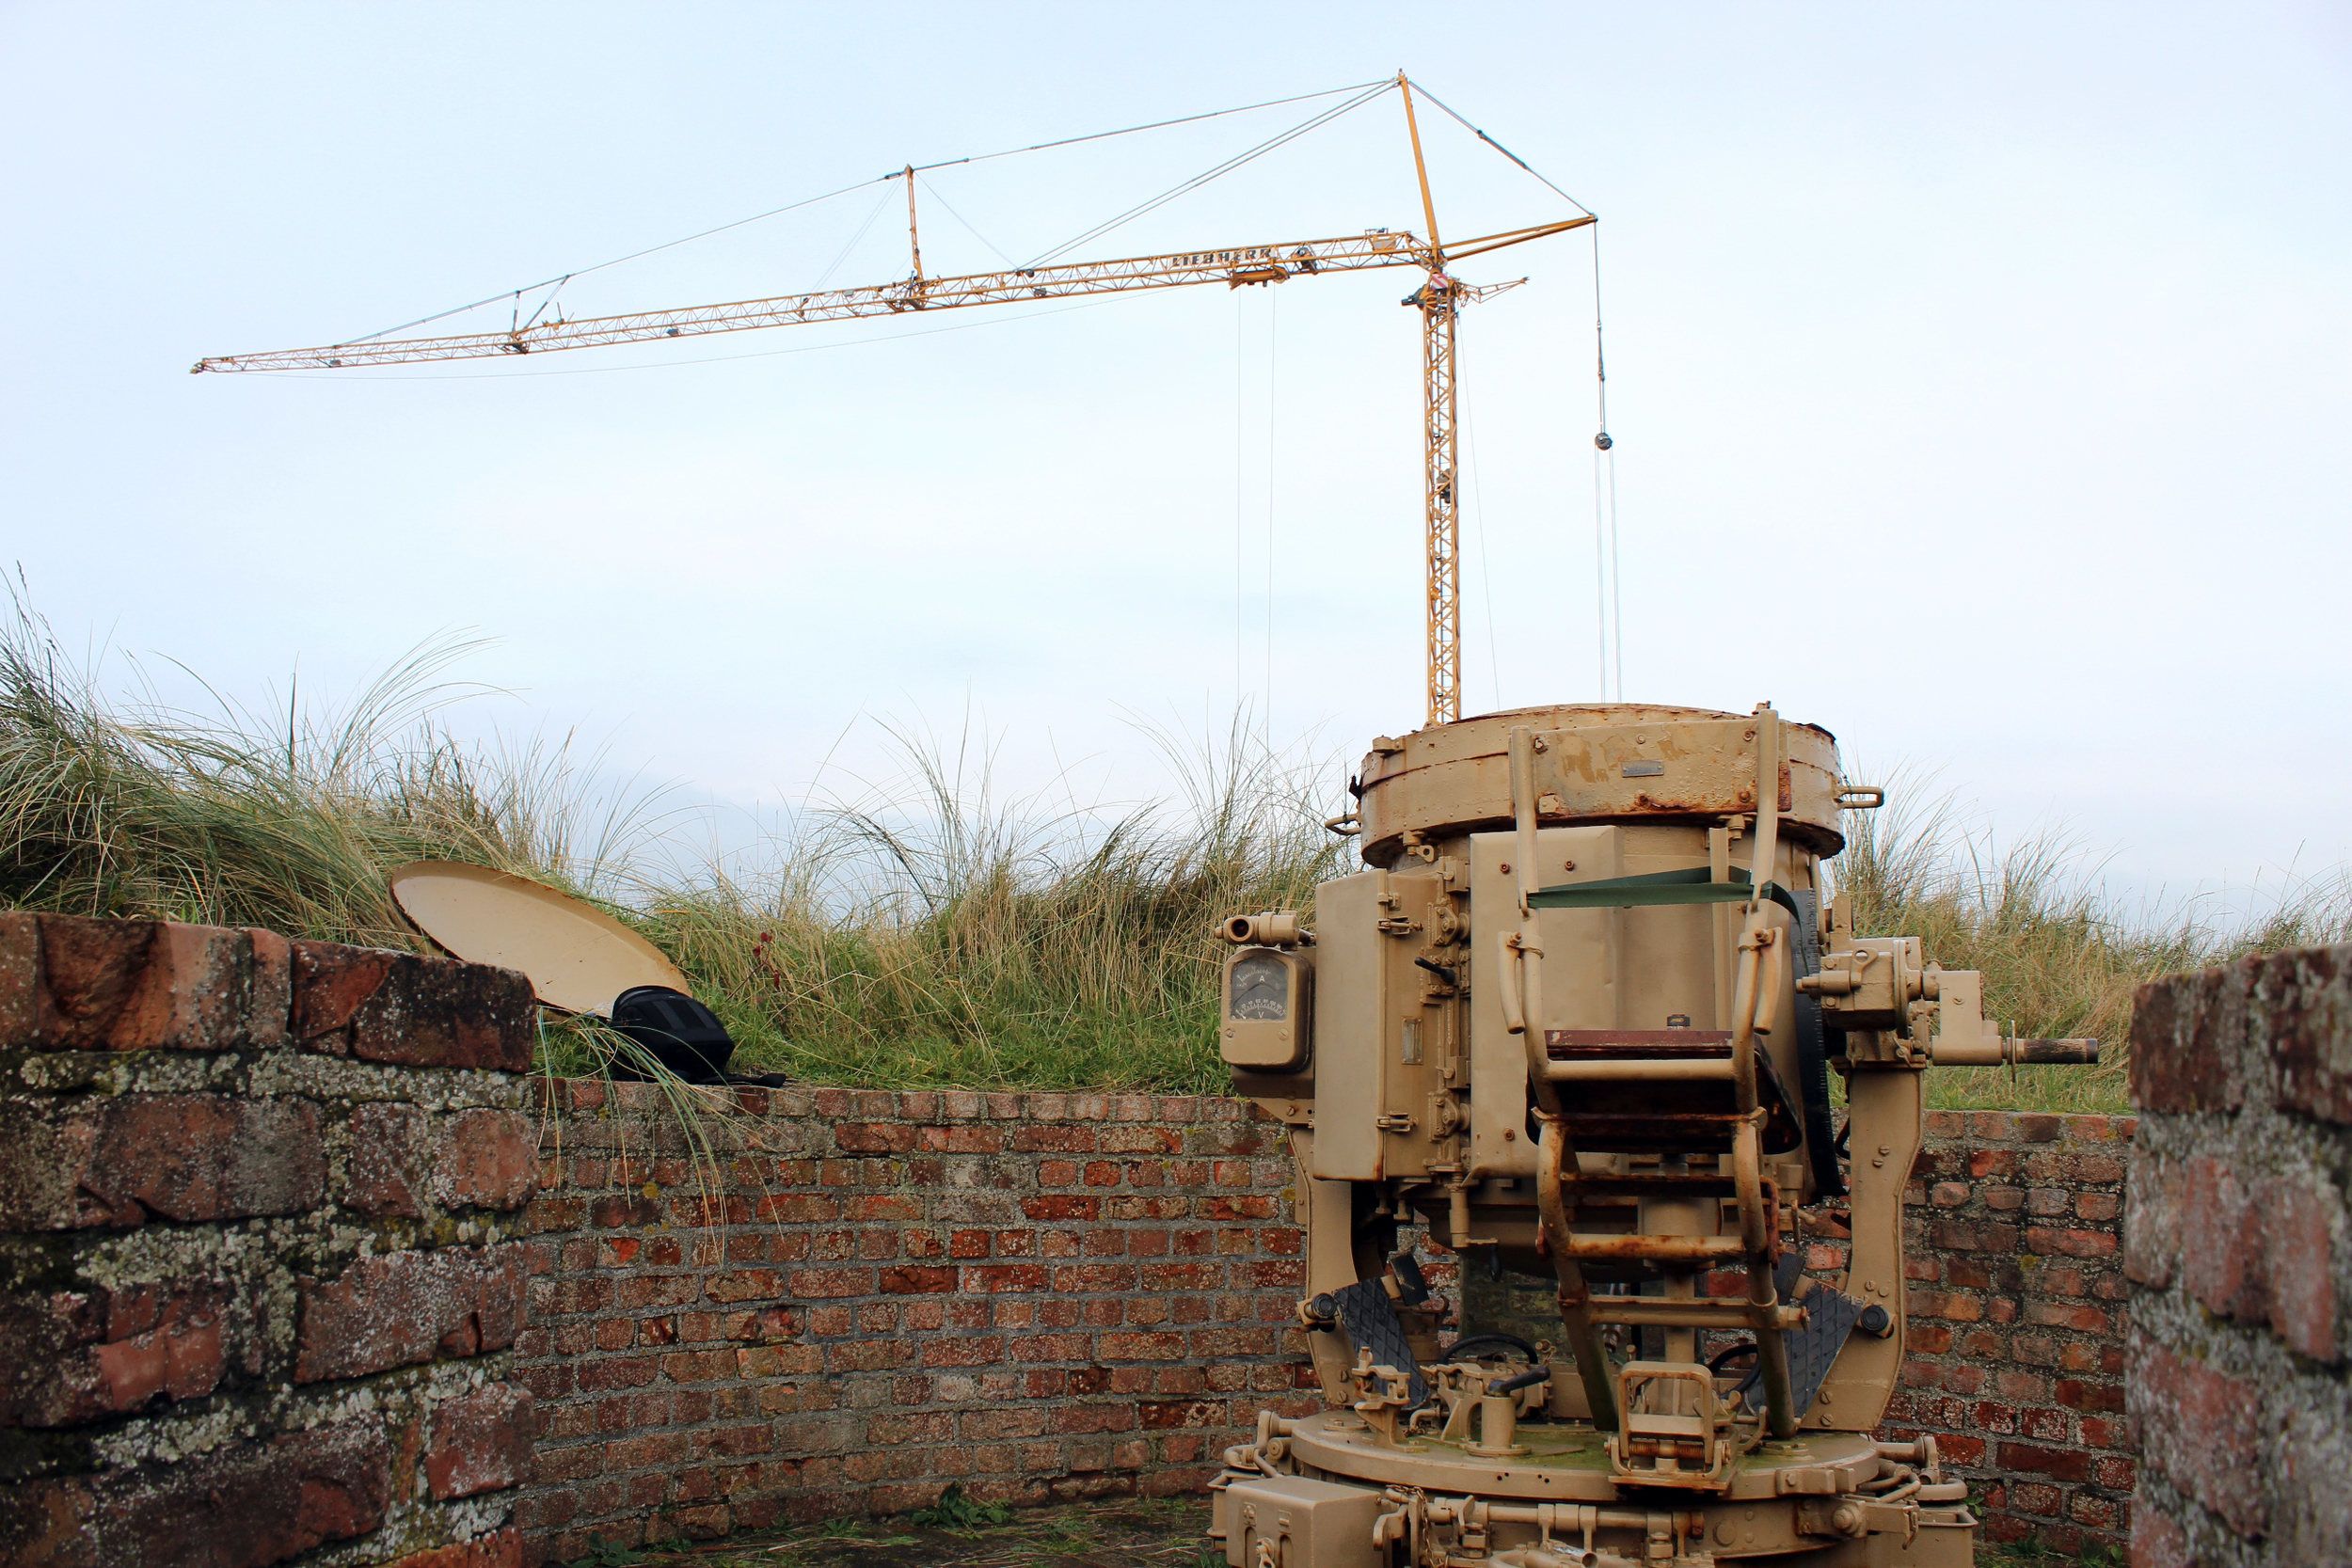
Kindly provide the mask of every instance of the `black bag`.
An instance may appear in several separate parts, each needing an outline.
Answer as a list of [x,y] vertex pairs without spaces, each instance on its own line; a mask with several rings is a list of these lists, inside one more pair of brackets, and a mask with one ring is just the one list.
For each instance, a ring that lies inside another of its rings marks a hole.
[[[718,1085],[728,1081],[724,1069],[736,1045],[715,1015],[700,1002],[672,988],[642,985],[623,992],[612,1005],[611,1023],[670,1071],[691,1085]],[[648,1076],[640,1068],[617,1056],[611,1066],[614,1078],[640,1079]]]

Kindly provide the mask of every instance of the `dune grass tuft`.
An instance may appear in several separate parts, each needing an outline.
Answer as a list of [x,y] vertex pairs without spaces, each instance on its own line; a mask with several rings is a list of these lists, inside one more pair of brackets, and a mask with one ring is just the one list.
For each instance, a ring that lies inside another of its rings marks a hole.
[[1906,808],[1899,788],[1884,811],[1846,813],[1847,849],[1831,863],[1836,888],[1851,897],[1855,927],[1863,935],[1917,934],[1929,958],[1947,968],[1982,972],[1987,1016],[2010,1034],[2028,1037],[2093,1037],[2104,1044],[2099,1066],[1934,1069],[1927,1081],[1929,1102],[1941,1107],[2121,1113],[2128,1109],[2126,1042],[2135,990],[2154,976],[2288,947],[2352,939],[2352,893],[2343,878],[2287,885],[2254,917],[2234,919],[2197,903],[2141,911],[2120,908],[2103,894],[2077,845],[2060,833],[2039,833],[2002,850],[1961,824],[1948,800]]
[[[1348,847],[1323,830],[1342,774],[1269,753],[1238,724],[1230,735],[1164,744],[1182,790],[1176,800],[1114,812],[995,793],[986,746],[901,740],[905,775],[865,798],[803,810],[786,833],[728,861],[681,862],[647,803],[602,800],[565,744],[470,748],[437,723],[437,706],[462,691],[441,677],[462,644],[421,648],[339,713],[172,710],[143,688],[118,697],[68,657],[21,598],[0,639],[0,907],[268,927],[302,936],[426,951],[390,899],[386,873],[414,858],[455,858],[539,878],[600,903],[672,955],[739,1041],[739,1067],[843,1085],[1216,1090],[1215,921],[1236,911],[1309,905],[1316,881],[1351,868]],[[1865,934],[1914,932],[1946,967],[1982,969],[1992,1016],[2019,1034],[2100,1037],[2111,1049],[2099,1069],[1938,1070],[1931,1100],[1950,1106],[2118,1110],[2124,1106],[2122,1046],[2135,986],[2165,972],[2352,933],[2344,883],[2302,890],[2253,921],[2205,919],[2195,907],[2134,916],[2106,901],[2065,840],[2042,836],[1994,856],[1946,809],[1850,815],[1850,847],[1834,867]],[[605,1033],[558,1022],[545,1033],[551,1071],[596,1071],[609,1054]]]

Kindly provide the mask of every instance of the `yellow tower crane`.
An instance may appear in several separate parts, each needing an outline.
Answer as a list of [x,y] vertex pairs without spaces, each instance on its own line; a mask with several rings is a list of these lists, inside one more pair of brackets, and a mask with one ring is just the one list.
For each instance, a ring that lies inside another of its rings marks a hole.
[[1326,274],[1412,265],[1427,274],[1422,286],[1402,303],[1420,309],[1423,330],[1426,675],[1428,723],[1449,722],[1461,717],[1458,545],[1456,321],[1459,309],[1525,281],[1473,286],[1453,277],[1448,268],[1457,261],[1591,225],[1591,214],[1479,236],[1448,248],[1439,240],[1409,83],[1401,71],[1396,84],[1403,95],[1428,236],[1377,229],[1354,236],[1211,249],[956,276],[928,277],[922,272],[913,166],[887,178],[907,180],[912,274],[890,283],[621,315],[518,324],[504,331],[373,341],[203,358],[193,373],[339,369],[527,354],[902,313],[1223,282],[1232,288]]

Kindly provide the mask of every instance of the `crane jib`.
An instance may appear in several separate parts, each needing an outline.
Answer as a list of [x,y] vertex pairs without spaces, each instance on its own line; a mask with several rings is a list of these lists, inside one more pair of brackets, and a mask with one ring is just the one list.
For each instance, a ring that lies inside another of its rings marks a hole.
[[1450,275],[1455,261],[1591,225],[1591,214],[1479,236],[1440,249],[1434,237],[1428,242],[1404,230],[1371,230],[1353,235],[1279,245],[1230,247],[947,277],[924,277],[916,250],[914,275],[890,283],[648,312],[547,322],[495,332],[370,341],[199,360],[193,372],[241,372],[335,369],[517,355],[960,308],[1224,282],[1231,288],[1279,283],[1295,276],[1411,266],[1426,269],[1431,280],[1404,302],[1419,308],[1423,326],[1427,689],[1431,723],[1457,719],[1460,711],[1459,561],[1456,485],[1454,337],[1458,308],[1516,285],[1470,285]]
[[[1353,235],[1273,245],[1232,247],[920,279],[686,309],[552,322],[523,330],[366,341],[206,358],[192,368],[199,372],[338,369],[587,347],[769,326],[1069,295],[1219,282],[1231,285],[1277,281],[1295,274],[1437,264],[1438,259],[1426,244],[1409,231],[1375,230]],[[1582,227],[1592,220],[1580,217],[1487,235],[1450,245],[1451,256],[1475,254]]]

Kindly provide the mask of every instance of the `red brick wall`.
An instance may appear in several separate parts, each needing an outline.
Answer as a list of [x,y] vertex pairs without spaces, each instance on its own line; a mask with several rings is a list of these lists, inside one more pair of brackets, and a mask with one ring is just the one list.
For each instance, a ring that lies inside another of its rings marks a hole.
[[[2031,1542],[2074,1555],[2090,1544],[2119,1548],[2126,1541],[2136,1465],[2124,1420],[2123,1361],[2129,1287],[2122,1270],[2122,1186],[2136,1123],[2128,1117],[1933,1112],[1907,1198],[1907,1352],[1904,1386],[1890,1407],[1883,1435],[1893,1441],[1933,1433],[1947,1465],[1970,1481],[1989,1539]],[[1842,1248],[1833,1239],[1817,1249],[1816,1266],[1843,1264]]]
[[723,1170],[709,1190],[665,1101],[650,1085],[553,1085],[543,1196],[531,1209],[532,1312],[516,1375],[536,1393],[548,1422],[538,1476],[516,1517],[555,1556],[579,1555],[591,1534],[635,1544],[642,1532],[704,1537],[776,1521],[899,1511],[931,1501],[950,1480],[977,1497],[1028,1502],[1123,1492],[1167,1495],[1198,1489],[1264,1403],[1297,1407],[1305,1369],[1292,1311],[1303,1283],[1301,1236],[1288,1218],[1289,1162],[1283,1133],[1241,1101],[1138,1095],[737,1091],[733,1123],[709,1127]]
[[2162,980],[2141,990],[2133,1024],[2132,1093],[2143,1115],[2131,1166],[2125,1267],[2136,1287],[2130,1346],[2132,1415],[2146,1453],[2135,1507],[2134,1563],[2157,1568],[2206,1563],[2300,1565],[2352,1562],[2352,1383],[2344,1354],[2344,1302],[2352,1286],[2352,1225],[2344,1196],[2352,1175],[2352,945],[2295,951]]
[[[579,1553],[592,1530],[615,1543],[927,1503],[952,1479],[977,1497],[1023,1499],[1194,1489],[1261,1406],[1312,1402],[1293,1314],[1302,1273],[1282,1132],[1236,1101],[1116,1095],[739,1091],[689,1132],[651,1086],[558,1084],[525,1096],[534,1019],[519,976],[447,962],[199,927],[0,915],[0,1563],[254,1565],[325,1552],[346,1563],[477,1568]],[[1894,1408],[1898,1431],[1931,1430],[1979,1488],[1993,1535],[2068,1546],[2121,1531],[2132,1465],[2117,1426],[2123,1288],[2115,1253],[2126,1120],[1981,1116],[1935,1117],[1912,1196],[1912,1382]],[[2153,1167],[2151,1235],[2201,1237],[2172,1289],[2311,1354],[2316,1297],[2279,1260],[2343,1218],[2323,1203],[2317,1230],[2275,1171],[2238,1182],[2179,1153]],[[2182,1401],[2213,1392],[2183,1350]],[[2191,1210],[2258,1219],[2199,1229]],[[1818,1268],[1838,1263],[1835,1235],[1818,1239]],[[2211,1236],[2260,1238],[2217,1253]]]
[[536,1021],[520,976],[438,960],[288,941],[265,932],[0,914],[0,1563],[36,1565],[243,1568],[334,1548],[355,1562],[519,1564],[522,1539],[504,1526],[537,1429],[531,1396],[504,1377],[523,1307],[524,1249],[515,1236],[532,1185],[535,1125],[519,1110]]
[[[700,1536],[782,1519],[914,1507],[953,1479],[977,1497],[1023,1501],[1124,1491],[1168,1494],[1196,1488],[1262,1405],[1311,1402],[1301,1340],[1291,1325],[1301,1273],[1281,1132],[1239,1101],[1108,1095],[742,1091],[719,1194],[701,1191],[675,1122],[650,1086],[561,1085],[533,1227],[533,1312],[519,1370],[550,1418],[540,1477],[516,1517],[559,1555],[644,1529]],[[2122,1424],[2122,1190],[2130,1118],[1935,1113],[1910,1194],[1910,1357],[1885,1435],[1934,1432],[1951,1468],[1974,1481],[1990,1537],[2074,1550],[2124,1542],[2134,1466]],[[1835,1233],[1816,1240],[1815,1268],[1842,1269],[1844,1246]]]

